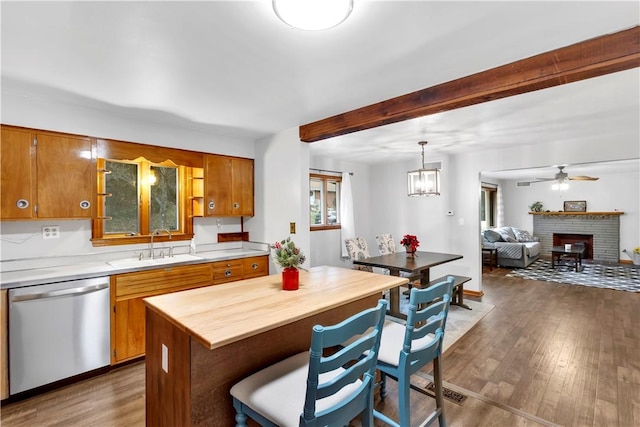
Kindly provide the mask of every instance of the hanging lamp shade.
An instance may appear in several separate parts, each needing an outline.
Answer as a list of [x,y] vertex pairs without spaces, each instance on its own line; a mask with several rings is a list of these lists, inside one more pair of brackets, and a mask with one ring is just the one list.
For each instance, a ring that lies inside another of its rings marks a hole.
[[421,141],[420,143],[422,150],[422,165],[421,169],[408,172],[408,196],[433,196],[440,195],[440,169],[435,164],[431,164],[427,167],[425,166],[424,159],[424,146],[429,142],[425,141]]
[[328,29],[337,26],[347,19],[352,12],[354,0],[272,0],[273,9],[278,18],[288,25],[297,29],[314,31]]

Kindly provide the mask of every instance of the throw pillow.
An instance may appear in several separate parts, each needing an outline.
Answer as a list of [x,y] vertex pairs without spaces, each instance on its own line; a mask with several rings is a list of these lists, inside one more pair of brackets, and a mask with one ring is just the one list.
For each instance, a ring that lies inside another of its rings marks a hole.
[[508,242],[517,242],[517,241],[516,237],[511,227],[502,227],[494,230],[499,233],[501,236],[503,241]]
[[485,230],[484,232],[484,236],[488,241],[492,243],[495,242],[503,241],[501,234],[497,232],[494,230]]
[[534,239],[527,230],[517,229],[519,228],[513,228],[514,233],[518,242],[530,242],[534,241]]

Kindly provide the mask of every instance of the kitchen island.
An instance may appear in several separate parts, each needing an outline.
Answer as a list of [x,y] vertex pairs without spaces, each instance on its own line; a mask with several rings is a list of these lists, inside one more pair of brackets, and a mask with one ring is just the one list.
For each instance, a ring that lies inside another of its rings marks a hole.
[[308,350],[313,324],[334,324],[362,310],[375,306],[384,291],[408,283],[408,279],[334,267],[322,266],[300,272],[300,288],[296,291],[282,291],[280,274],[146,298],[146,424],[150,426],[233,425],[235,415],[229,390],[235,382],[264,367],[298,352]]

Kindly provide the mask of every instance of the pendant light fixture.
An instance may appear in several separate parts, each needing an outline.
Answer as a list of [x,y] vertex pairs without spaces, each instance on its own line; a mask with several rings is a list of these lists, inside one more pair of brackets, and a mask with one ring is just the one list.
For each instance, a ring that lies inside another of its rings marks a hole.
[[424,146],[429,142],[425,141],[421,141],[418,143],[422,149],[422,167],[421,169],[408,172],[408,196],[431,196],[440,195],[440,169],[433,164],[429,164],[429,168],[425,167],[424,158]]
[[328,29],[337,26],[348,18],[352,11],[354,0],[272,0],[273,9],[278,18],[288,25],[297,29],[315,31]]

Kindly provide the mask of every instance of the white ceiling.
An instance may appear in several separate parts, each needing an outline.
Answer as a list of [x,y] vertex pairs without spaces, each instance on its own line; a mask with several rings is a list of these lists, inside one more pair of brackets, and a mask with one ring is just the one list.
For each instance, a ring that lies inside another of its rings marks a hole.
[[[352,16],[340,26],[324,32],[305,32],[285,26],[273,13],[270,0],[257,1],[25,2],[2,2],[2,92],[22,96],[54,98],[133,117],[246,138],[257,139],[284,130],[601,35],[640,25],[640,3],[636,1],[570,1],[566,2],[484,1],[357,1]],[[418,140],[429,140],[426,150],[449,154],[461,151],[549,141],[577,140],[600,143],[614,136],[640,142],[640,69],[631,70],[312,143],[312,154],[368,163],[419,157]]]

